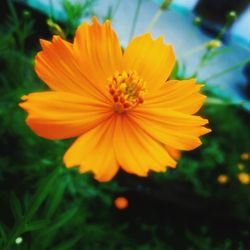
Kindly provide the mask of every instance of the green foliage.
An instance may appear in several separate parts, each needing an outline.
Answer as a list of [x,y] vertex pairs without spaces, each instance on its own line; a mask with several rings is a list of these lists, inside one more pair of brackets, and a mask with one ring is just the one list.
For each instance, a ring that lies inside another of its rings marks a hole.
[[[25,83],[33,72],[31,71],[32,59],[25,54],[25,42],[30,35],[32,34],[33,30],[34,21],[28,16],[23,14],[27,12],[22,12],[22,19],[19,18],[13,5],[12,1],[7,1],[10,11],[10,15],[7,16],[6,21],[4,25],[0,26],[0,33],[4,34],[0,40],[0,64],[2,65],[1,69],[0,76],[1,85],[4,85],[6,89],[10,91],[11,89],[19,86],[20,82]],[[15,74],[6,75],[6,72],[12,72],[13,69],[15,69]],[[13,93],[7,93],[10,94],[15,94]]]
[[63,6],[63,8],[66,14],[66,31],[67,36],[71,36],[74,35],[76,27],[78,26],[81,20],[81,18],[86,17],[90,17],[95,15],[93,8],[97,1],[97,0],[80,0],[73,2],[69,0],[62,0]]

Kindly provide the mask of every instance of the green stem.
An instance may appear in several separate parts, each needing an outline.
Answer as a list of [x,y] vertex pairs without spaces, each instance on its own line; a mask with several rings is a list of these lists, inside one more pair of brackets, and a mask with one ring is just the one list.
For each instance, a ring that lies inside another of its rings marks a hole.
[[205,46],[207,43],[208,42],[204,43],[195,47],[194,47],[186,52],[183,56],[183,58],[189,57],[191,55],[205,49]]
[[220,40],[226,32],[227,30],[234,21],[235,20],[234,18],[230,18],[228,17],[226,22],[225,24],[215,38],[215,39]]
[[142,0],[138,0],[137,3],[136,9],[135,12],[133,19],[132,25],[129,37],[129,40],[131,40],[134,34],[135,29],[137,22],[140,10]]
[[49,18],[52,20],[54,20],[54,11],[53,4],[53,0],[49,0]]
[[119,7],[121,3],[121,0],[117,0],[117,2],[115,6],[113,11],[112,18],[113,19],[115,15],[116,14]]
[[159,18],[163,12],[163,11],[162,9],[158,9],[158,10],[153,17],[149,23],[146,29],[149,33],[155,25]]
[[[204,65],[205,64],[210,53],[213,49],[212,47],[208,47],[205,52],[201,58],[201,59],[197,68],[194,74],[194,76],[197,76],[200,70]],[[214,40],[221,40],[221,39],[234,20],[234,19],[228,17],[226,22],[222,28],[221,29],[216,36]]]
[[35,195],[34,194],[34,199],[27,210],[27,214],[23,216],[21,220],[15,225],[10,235],[4,250],[9,250],[14,243],[15,239],[22,234],[25,230],[26,225],[27,225],[34,215],[39,208],[42,203],[48,195],[51,190],[51,187],[60,172],[61,168],[56,168],[43,182],[39,187]]
[[208,97],[210,98],[207,98],[204,104],[207,105],[211,105],[228,106],[242,106],[249,105],[250,103],[249,101],[234,102],[226,101],[222,100],[218,98]]
[[206,82],[216,78],[221,77],[221,76],[230,72],[249,63],[250,63],[250,62],[249,58],[248,60],[241,62],[222,71],[211,76],[204,80],[204,82]]
[[15,20],[18,24],[19,27],[19,21],[16,11],[14,7],[13,2],[12,0],[8,0],[8,2],[7,3],[10,10],[11,14]]
[[212,49],[211,48],[207,48],[205,52],[202,56],[200,60],[199,65],[198,65],[196,70],[194,74],[194,75],[196,78],[200,70],[204,65],[207,59],[207,58],[209,55]]

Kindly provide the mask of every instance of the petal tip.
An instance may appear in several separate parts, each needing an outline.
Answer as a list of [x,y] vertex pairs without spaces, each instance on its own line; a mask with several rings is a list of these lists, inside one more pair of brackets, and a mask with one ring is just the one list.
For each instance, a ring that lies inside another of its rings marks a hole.
[[40,44],[43,50],[44,50],[51,45],[51,42],[44,39],[39,39]]
[[100,182],[107,182],[113,179],[114,175],[112,176],[99,176],[98,174],[94,174],[94,179]]
[[27,101],[28,99],[28,95],[23,95],[20,99],[23,101]]
[[92,19],[92,23],[94,24],[98,24],[99,26],[99,21],[97,17],[95,16],[93,16]]

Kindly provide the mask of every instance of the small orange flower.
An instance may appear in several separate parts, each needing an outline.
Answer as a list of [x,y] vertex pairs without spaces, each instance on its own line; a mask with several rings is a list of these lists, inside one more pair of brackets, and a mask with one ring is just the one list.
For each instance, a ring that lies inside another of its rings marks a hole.
[[122,196],[121,197],[117,197],[114,202],[115,206],[119,209],[121,210],[127,208],[128,206],[128,202],[127,198],[126,198]]
[[241,155],[241,159],[244,160],[249,160],[250,158],[250,154],[248,153],[242,153]]
[[64,162],[67,167],[79,166],[79,171],[83,173],[91,171],[95,174],[95,178],[100,181],[108,181],[114,176],[120,167],[127,172],[146,177],[150,170],[158,172],[165,171],[167,166],[176,167],[176,161],[171,155],[171,149],[178,150],[191,150],[201,145],[200,136],[210,132],[203,125],[208,124],[207,120],[195,115],[204,102],[205,96],[199,93],[202,84],[196,84],[195,79],[185,80],[168,80],[175,63],[175,56],[171,45],[163,43],[162,36],[155,40],[148,33],[133,39],[123,53],[116,35],[112,29],[108,20],[102,26],[94,16],[92,26],[85,22],[77,29],[73,43],[69,43],[58,36],[54,36],[52,42],[41,40],[42,51],[38,53],[35,59],[35,70],[39,77],[47,84],[51,91],[32,93],[23,97],[23,102],[19,105],[28,112],[27,123],[33,131],[42,137],[49,139],[62,139],[74,137],[79,137],[64,155]]
[[227,175],[222,174],[218,176],[217,179],[218,183],[222,184],[226,184],[227,183],[229,179]]
[[248,173],[242,172],[243,173],[239,173],[238,176],[238,180],[243,184],[249,184],[250,182],[250,177]]

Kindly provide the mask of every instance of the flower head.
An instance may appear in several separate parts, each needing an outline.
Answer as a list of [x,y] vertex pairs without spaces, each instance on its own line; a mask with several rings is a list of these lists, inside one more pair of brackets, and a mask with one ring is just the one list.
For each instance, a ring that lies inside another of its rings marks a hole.
[[172,157],[172,152],[182,150],[191,150],[201,145],[200,136],[209,132],[203,125],[208,124],[207,120],[195,115],[204,102],[205,96],[198,92],[203,85],[196,84],[195,79],[185,80],[168,80],[175,63],[175,56],[171,45],[164,44],[162,36],[154,41],[150,34],[145,34],[132,40],[123,53],[116,35],[112,29],[109,20],[102,25],[94,17],[92,26],[85,22],[77,29],[73,43],[69,43],[58,36],[54,36],[52,41],[41,40],[42,51],[37,54],[35,61],[35,69],[37,74],[49,87],[50,91],[33,93],[23,97],[23,102],[19,105],[28,112],[27,123],[34,132],[40,136],[49,139],[62,139],[74,137],[79,137],[64,154],[64,162],[67,167],[79,166],[80,173],[92,171],[98,181],[108,181],[114,176],[120,167],[127,172],[146,177],[149,171],[165,171],[167,167],[176,167],[176,157]]

